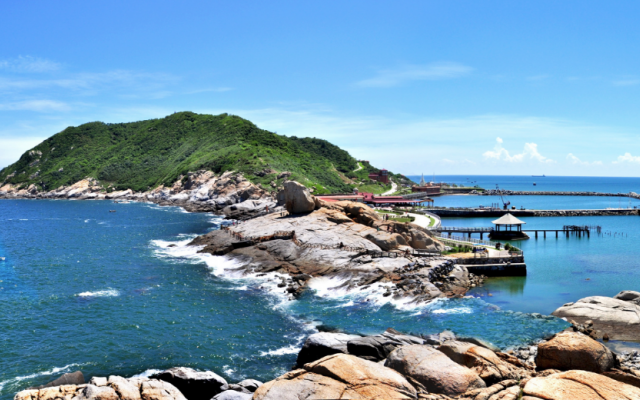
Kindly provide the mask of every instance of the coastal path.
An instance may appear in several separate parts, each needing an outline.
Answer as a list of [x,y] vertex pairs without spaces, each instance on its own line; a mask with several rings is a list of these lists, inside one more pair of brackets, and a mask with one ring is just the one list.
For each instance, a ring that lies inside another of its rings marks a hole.
[[392,189],[388,191],[381,194],[381,196],[388,196],[396,192],[397,190],[397,184],[391,180],[392,188]]

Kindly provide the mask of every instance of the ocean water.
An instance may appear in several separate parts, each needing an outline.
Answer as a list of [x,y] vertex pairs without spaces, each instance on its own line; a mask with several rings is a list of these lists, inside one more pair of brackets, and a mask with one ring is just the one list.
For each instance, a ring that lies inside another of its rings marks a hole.
[[[236,266],[225,257],[198,254],[197,249],[185,245],[195,236],[220,227],[221,218],[208,214],[187,213],[178,208],[139,203],[115,204],[105,201],[50,201],[4,200],[0,202],[0,257],[7,258],[0,265],[0,400],[10,399],[16,391],[48,382],[65,372],[81,369],[87,378],[112,374],[131,376],[175,366],[212,370],[233,382],[249,377],[267,381],[290,369],[305,337],[322,325],[352,333],[375,334],[391,327],[406,332],[426,335],[449,329],[461,335],[477,336],[504,347],[527,343],[568,326],[563,320],[528,312],[548,310],[547,306],[520,312],[516,303],[505,307],[484,297],[437,301],[418,308],[406,303],[393,303],[380,295],[385,291],[381,285],[373,286],[368,293],[347,293],[331,290],[338,282],[319,279],[313,282],[313,289],[297,301],[288,301],[277,285],[276,276],[238,277],[224,270]],[[559,262],[559,275],[572,274],[571,270]]]

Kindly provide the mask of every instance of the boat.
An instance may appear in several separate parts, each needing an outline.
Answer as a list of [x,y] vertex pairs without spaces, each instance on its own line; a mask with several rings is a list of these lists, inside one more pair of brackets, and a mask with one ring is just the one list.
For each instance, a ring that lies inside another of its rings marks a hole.
[[5,257],[0,257],[0,261],[5,261]]
[[537,186],[536,181],[535,183],[534,181],[533,186]]
[[114,213],[117,211],[115,210],[109,210],[110,213]]
[[532,175],[532,177],[546,177],[546,175],[542,174],[544,175],[535,176],[537,175]]

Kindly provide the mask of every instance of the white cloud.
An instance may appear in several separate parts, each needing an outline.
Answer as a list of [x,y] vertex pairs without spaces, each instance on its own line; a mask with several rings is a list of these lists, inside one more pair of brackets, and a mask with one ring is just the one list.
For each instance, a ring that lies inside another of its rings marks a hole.
[[636,163],[640,164],[640,156],[633,156],[628,152],[623,155],[617,157],[617,161],[614,161],[615,164],[628,162],[626,163]]
[[461,77],[469,74],[474,69],[459,63],[451,62],[438,62],[425,65],[408,65],[393,69],[379,70],[377,76],[357,82],[356,85],[363,87],[390,87],[397,86],[410,81],[433,80],[449,79]]
[[14,72],[27,73],[38,73],[51,72],[60,69],[61,65],[58,63],[48,60],[30,56],[18,56],[20,57],[0,61],[0,69],[3,69]]
[[573,164],[583,166],[600,166],[604,164],[600,161],[590,162],[580,160],[578,157],[571,153],[570,153],[566,156],[567,160]]
[[523,152],[518,154],[511,155],[502,145],[504,140],[498,136],[496,139],[496,144],[493,150],[486,151],[483,155],[484,158],[498,161],[515,162],[521,162],[528,159],[537,161],[543,163],[553,163],[554,161],[540,154],[538,150],[538,145],[535,143],[525,143]]
[[0,104],[0,110],[21,110],[42,112],[61,111],[68,111],[72,108],[66,103],[57,101],[47,100],[28,100],[30,101],[25,101],[10,103]]

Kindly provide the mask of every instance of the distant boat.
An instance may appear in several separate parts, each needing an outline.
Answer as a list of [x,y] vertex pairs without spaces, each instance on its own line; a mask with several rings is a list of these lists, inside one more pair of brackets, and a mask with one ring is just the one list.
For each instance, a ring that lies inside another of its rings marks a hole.
[[532,177],[546,177],[544,174],[543,175],[535,176],[537,175],[532,175]]
[[533,186],[537,186],[536,181],[535,183],[534,181]]
[[0,261],[5,261],[5,257],[0,257]]
[[109,210],[110,213],[114,213],[117,211],[115,210]]

